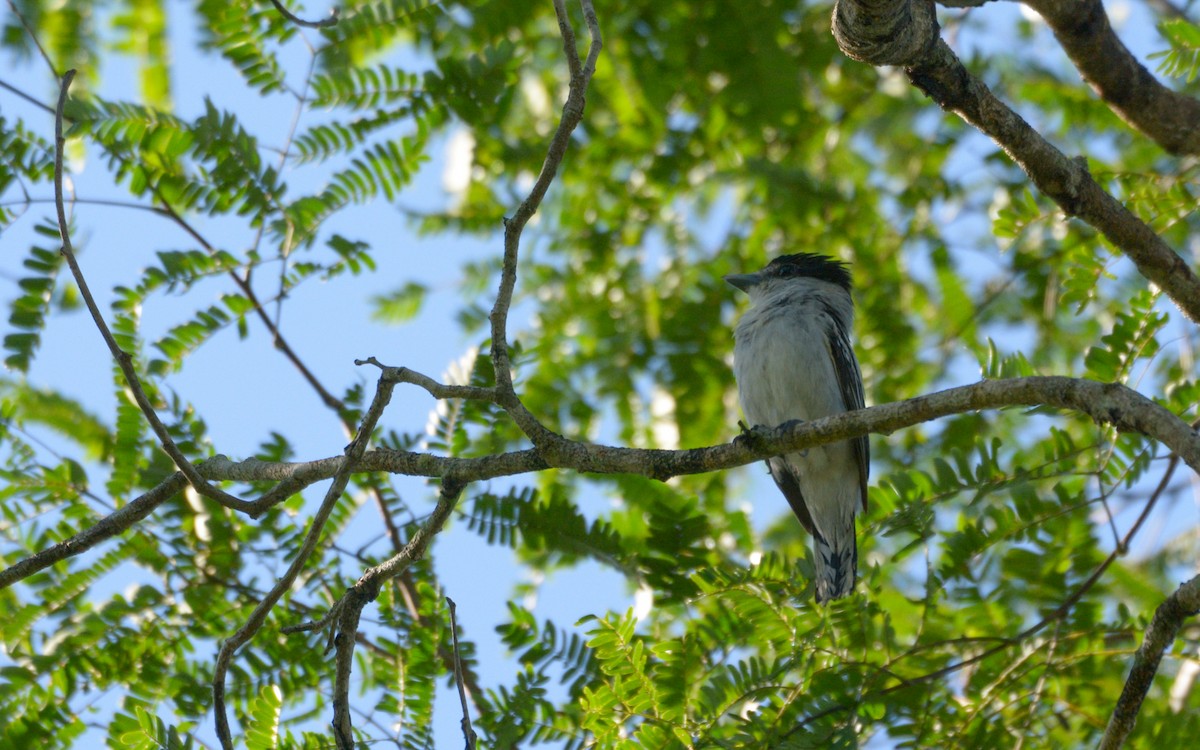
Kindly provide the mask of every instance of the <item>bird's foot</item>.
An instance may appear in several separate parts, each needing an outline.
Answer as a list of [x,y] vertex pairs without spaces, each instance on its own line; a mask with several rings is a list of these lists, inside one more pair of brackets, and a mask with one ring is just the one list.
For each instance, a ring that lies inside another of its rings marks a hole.
[[741,431],[733,440],[733,444],[745,445],[751,448],[756,448],[765,439],[773,436],[773,430],[762,425],[756,425],[753,427],[748,427],[743,421],[739,420],[738,425]]
[[796,427],[803,425],[807,421],[802,419],[793,419],[779,425],[776,429],[777,434],[783,434]]
[[[773,432],[777,435],[784,435],[794,428],[802,425],[807,421],[802,419],[793,419],[779,425]],[[797,452],[803,457],[807,457],[808,453],[808,448]]]

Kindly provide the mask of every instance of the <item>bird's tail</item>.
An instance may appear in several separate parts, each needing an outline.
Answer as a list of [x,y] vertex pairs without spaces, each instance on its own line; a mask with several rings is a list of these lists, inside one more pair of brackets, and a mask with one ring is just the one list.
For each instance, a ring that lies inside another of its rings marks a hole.
[[835,533],[828,535],[814,534],[815,569],[815,596],[817,604],[847,596],[854,590],[857,576],[857,551],[855,534],[854,517],[851,516],[848,528],[838,529]]

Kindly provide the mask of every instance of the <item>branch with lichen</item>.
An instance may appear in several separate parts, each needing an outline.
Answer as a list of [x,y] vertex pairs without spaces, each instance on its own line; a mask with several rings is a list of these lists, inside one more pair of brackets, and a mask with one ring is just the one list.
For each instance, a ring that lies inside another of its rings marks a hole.
[[[233,461],[224,456],[214,456],[199,467],[211,481],[278,482],[267,496],[278,502],[311,484],[333,477],[344,471],[352,473],[388,472],[402,475],[441,478],[451,476],[470,482],[537,472],[552,468],[593,473],[633,473],[664,481],[676,476],[727,470],[777,455],[872,433],[885,434],[952,415],[988,409],[1047,406],[1078,414],[1121,431],[1143,434],[1165,445],[1200,474],[1200,436],[1192,426],[1169,410],[1124,385],[1075,378],[1038,376],[989,380],[797,424],[757,440],[681,450],[627,448],[559,439],[550,450],[528,449],[473,458],[445,457],[422,452],[376,449],[355,458],[343,455],[302,462]],[[181,476],[176,474],[130,504],[139,510],[127,514],[125,507],[102,521],[103,535],[90,529],[0,572],[1,589],[55,563],[78,554],[127,529],[170,495],[186,486]],[[387,368],[380,382],[386,381],[397,368]]]

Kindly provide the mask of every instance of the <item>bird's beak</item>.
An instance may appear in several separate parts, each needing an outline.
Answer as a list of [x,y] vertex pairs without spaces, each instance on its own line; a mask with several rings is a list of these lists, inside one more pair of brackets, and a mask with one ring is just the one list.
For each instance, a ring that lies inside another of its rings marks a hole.
[[749,274],[733,274],[724,276],[723,279],[728,283],[740,290],[748,293],[749,289],[761,281],[761,276],[757,273]]

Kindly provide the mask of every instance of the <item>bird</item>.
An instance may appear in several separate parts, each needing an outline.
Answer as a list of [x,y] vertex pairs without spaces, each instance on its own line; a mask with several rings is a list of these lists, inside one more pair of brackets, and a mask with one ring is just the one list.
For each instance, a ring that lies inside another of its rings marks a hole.
[[[723,280],[749,295],[750,307],[738,321],[734,333],[734,373],[743,414],[753,430],[742,429],[744,438],[804,421],[864,408],[864,385],[851,340],[854,313],[851,276],[846,263],[813,252],[778,256],[756,273],[726,275]],[[806,531],[814,538],[815,600],[819,604],[852,594],[857,580],[856,512],[866,510],[870,445],[864,436],[768,458],[768,471]]]

